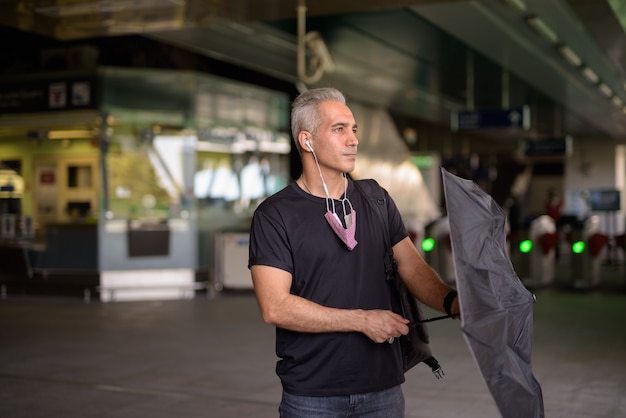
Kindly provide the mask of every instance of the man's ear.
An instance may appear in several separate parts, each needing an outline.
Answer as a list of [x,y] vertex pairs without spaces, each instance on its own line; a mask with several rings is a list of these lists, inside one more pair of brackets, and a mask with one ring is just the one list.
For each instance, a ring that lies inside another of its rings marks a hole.
[[298,136],[299,145],[302,150],[306,150],[312,152],[313,152],[313,144],[311,143],[312,137],[309,133],[305,131],[301,131]]

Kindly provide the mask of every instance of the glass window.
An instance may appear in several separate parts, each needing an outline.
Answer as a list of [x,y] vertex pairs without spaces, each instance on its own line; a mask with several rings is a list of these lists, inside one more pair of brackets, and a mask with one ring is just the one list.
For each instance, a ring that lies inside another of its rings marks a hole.
[[79,166],[75,165],[69,165],[68,167],[67,180],[68,184],[67,185],[68,188],[92,188],[92,165],[83,165]]
[[109,217],[132,219],[166,219],[178,216],[191,202],[187,194],[191,183],[187,178],[185,159],[194,157],[192,153],[188,152],[191,139],[185,136],[173,136],[154,137],[150,140],[136,143],[132,140],[128,141],[119,140],[113,143],[106,157],[108,180],[108,188],[107,192]]

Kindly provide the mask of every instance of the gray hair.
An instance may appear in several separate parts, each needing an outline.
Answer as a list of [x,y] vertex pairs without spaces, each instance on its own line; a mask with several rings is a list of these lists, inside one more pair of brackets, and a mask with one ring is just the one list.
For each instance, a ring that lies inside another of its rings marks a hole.
[[315,137],[318,129],[322,122],[319,110],[319,103],[327,101],[334,101],[346,104],[345,95],[335,88],[318,88],[306,91],[299,95],[294,101],[292,105],[291,120],[291,125],[292,135],[297,146],[298,145],[297,136],[300,131],[308,131]]

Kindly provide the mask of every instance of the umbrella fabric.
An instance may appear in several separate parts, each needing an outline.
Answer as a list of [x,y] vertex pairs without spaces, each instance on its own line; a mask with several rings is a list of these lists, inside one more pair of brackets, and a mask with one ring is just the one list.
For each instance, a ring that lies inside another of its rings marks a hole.
[[506,215],[496,202],[474,182],[457,177],[442,168],[443,183],[450,228],[450,233],[462,323],[461,329],[491,394],[503,418],[516,417],[525,418],[544,417],[543,397],[541,387],[532,372],[531,361],[533,322],[532,310],[536,299],[523,285],[515,273],[506,249]]

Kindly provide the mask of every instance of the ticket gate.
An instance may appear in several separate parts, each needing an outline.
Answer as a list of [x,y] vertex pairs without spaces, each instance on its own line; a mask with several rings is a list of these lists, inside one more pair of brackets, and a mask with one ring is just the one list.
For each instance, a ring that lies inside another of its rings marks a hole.
[[572,246],[571,266],[572,282],[573,287],[577,289],[588,289],[597,286],[600,280],[600,273],[603,257],[606,252],[608,244],[608,235],[601,230],[599,217],[594,215],[585,220],[579,240],[573,241]]
[[554,281],[555,275],[555,250],[558,238],[556,231],[556,226],[553,219],[546,215],[542,215],[533,220],[530,224],[528,229],[520,231],[519,248],[515,255],[515,261],[514,266],[518,276],[527,287],[541,287],[549,285]]
[[529,237],[533,243],[536,243],[536,249],[531,252],[531,285],[537,287],[547,286],[553,283],[555,276],[555,252],[558,239],[555,222],[552,218],[546,215],[541,215],[530,223]]
[[454,263],[450,238],[450,229],[449,222],[447,217],[442,217],[430,225],[425,232],[425,237],[422,243],[422,249],[426,261],[439,275],[447,284],[454,285],[456,282]]

